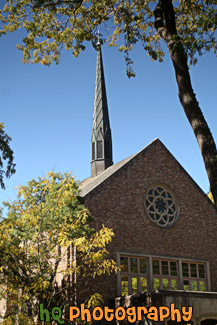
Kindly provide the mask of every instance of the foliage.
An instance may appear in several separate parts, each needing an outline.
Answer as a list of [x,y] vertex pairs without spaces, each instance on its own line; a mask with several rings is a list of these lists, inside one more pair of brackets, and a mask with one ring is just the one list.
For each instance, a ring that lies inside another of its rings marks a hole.
[[[112,240],[113,232],[104,226],[98,231],[93,230],[89,224],[92,219],[89,212],[80,202],[78,187],[71,174],[56,174],[50,171],[45,178],[30,181],[27,186],[20,186],[18,191],[17,198],[14,202],[4,202],[9,209],[8,217],[2,220],[0,224],[1,229],[0,234],[0,294],[7,299],[9,305],[7,310],[8,324],[10,324],[9,317],[14,321],[14,317],[22,318],[27,317],[31,309],[35,317],[38,312],[38,303],[44,303],[47,309],[55,305],[64,307],[67,300],[74,301],[79,298],[78,290],[80,285],[87,285],[92,278],[116,270],[116,265],[114,261],[109,259],[106,245]],[[76,249],[76,255],[72,253]]]
[[[5,133],[4,128],[4,124],[2,123],[0,123],[0,153],[1,151],[0,160],[0,187],[4,189],[5,187],[3,179],[4,175],[8,178],[13,174],[15,173],[15,164],[13,163],[14,159],[13,152],[10,147],[9,143],[11,140],[11,138]],[[7,161],[6,170],[5,172],[4,170],[4,161]]]
[[[144,49],[152,59],[162,61],[164,53],[160,42],[161,38],[155,27],[154,10],[158,1],[154,0],[104,0],[100,1],[96,0],[88,0],[84,1],[80,0],[3,0],[4,7],[0,13],[0,20],[2,24],[0,33],[5,34],[8,32],[12,32],[22,27],[26,31],[22,44],[17,46],[24,54],[23,61],[43,64],[48,65],[54,61],[58,64],[61,49],[72,50],[74,56],[78,56],[81,51],[85,49],[84,41],[91,41],[95,47],[97,39],[96,32],[98,27],[105,28],[106,41],[112,46],[119,46],[119,50],[125,52],[126,61],[128,66],[128,74],[132,76],[131,63],[128,53],[139,40],[142,44]],[[217,46],[215,37],[215,33],[217,25],[217,5],[215,0],[197,0],[191,1],[182,0],[173,2],[176,16],[176,27],[179,36],[182,40],[185,50],[189,57],[192,63],[196,63],[197,59],[196,54],[201,54],[212,49],[216,54]]]
[[97,44],[96,30],[100,27],[105,28],[106,41],[111,46],[119,46],[119,51],[124,51],[128,77],[135,75],[132,69],[132,61],[129,56],[130,51],[139,41],[152,60],[163,60],[165,47],[162,47],[162,40],[166,46],[173,64],[177,82],[180,102],[188,119],[199,145],[209,180],[210,186],[214,201],[217,207],[217,152],[216,145],[193,90],[189,72],[188,63],[195,64],[199,55],[211,50],[217,53],[216,31],[217,25],[217,5],[216,0],[181,0],[177,1],[172,0],[73,0],[3,0],[3,8],[0,12],[0,35],[12,32],[22,27],[26,33],[22,44],[18,45],[19,49],[23,51],[23,62],[30,62],[50,65],[53,61],[58,63],[62,49],[71,50],[75,57],[85,49],[85,42],[90,41],[96,48]]
[[208,195],[209,199],[214,203],[214,200],[211,192],[209,192]]

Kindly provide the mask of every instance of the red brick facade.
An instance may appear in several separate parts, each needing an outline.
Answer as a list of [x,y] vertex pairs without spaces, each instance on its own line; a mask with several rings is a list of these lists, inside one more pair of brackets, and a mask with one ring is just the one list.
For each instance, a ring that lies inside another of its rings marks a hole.
[[[102,224],[106,225],[114,230],[115,236],[109,249],[115,260],[118,252],[136,254],[141,254],[175,258],[190,259],[207,261],[208,273],[208,291],[217,291],[217,212],[215,207],[203,192],[160,141],[157,139],[147,147],[124,164],[119,169],[112,166],[114,170],[108,177],[93,188],[89,192],[84,194],[85,203],[94,217],[96,227]],[[166,228],[160,227],[150,220],[144,205],[144,198],[146,190],[153,184],[158,184],[163,186],[169,190],[175,196],[180,208],[179,216],[176,223],[170,227]],[[118,297],[118,288],[117,274],[100,283],[98,289],[103,292],[106,299]],[[107,170],[102,173],[109,172]],[[90,181],[94,182],[94,178]]]

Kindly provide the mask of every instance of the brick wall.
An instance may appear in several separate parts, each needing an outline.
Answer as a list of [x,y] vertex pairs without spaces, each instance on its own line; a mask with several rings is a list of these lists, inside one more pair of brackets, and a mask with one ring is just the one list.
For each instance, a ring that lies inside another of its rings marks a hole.
[[[94,217],[95,228],[104,224],[114,229],[115,237],[109,249],[115,259],[116,257],[116,252],[122,252],[148,254],[197,259],[209,260],[211,281],[211,291],[217,291],[217,274],[216,270],[217,258],[217,242],[216,238],[217,220],[217,215],[215,207],[187,173],[184,170],[159,140],[157,140],[148,147],[111,176],[105,181],[85,197],[85,203]],[[161,184],[169,188],[176,197],[180,207],[180,214],[176,224],[168,228],[162,228],[154,224],[149,218],[144,206],[144,195],[147,188],[153,184]],[[107,298],[117,297],[117,277],[113,276],[108,279],[98,281],[98,286]]]

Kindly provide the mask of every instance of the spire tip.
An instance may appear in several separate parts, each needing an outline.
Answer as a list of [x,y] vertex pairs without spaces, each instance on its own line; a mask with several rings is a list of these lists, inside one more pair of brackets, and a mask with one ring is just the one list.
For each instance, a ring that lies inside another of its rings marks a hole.
[[97,37],[98,37],[96,45],[97,49],[100,49],[102,44],[103,44],[103,42],[102,38],[99,37],[104,35],[100,34],[100,33],[99,29],[96,33]]

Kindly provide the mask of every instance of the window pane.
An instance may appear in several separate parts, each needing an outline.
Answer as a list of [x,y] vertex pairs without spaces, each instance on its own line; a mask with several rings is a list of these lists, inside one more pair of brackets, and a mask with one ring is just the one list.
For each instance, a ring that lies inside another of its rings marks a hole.
[[190,264],[191,276],[192,277],[197,277],[197,265],[195,264]]
[[184,277],[188,277],[189,276],[188,267],[188,263],[182,263],[182,272]]
[[162,280],[163,284],[163,289],[169,289],[169,283],[168,279],[164,279]]
[[110,142],[109,141],[105,141],[105,158],[108,159],[109,159],[111,155]]
[[148,195],[153,195],[153,189],[151,189],[150,191],[149,189]]
[[133,294],[138,292],[138,288],[137,279],[136,277],[132,277],[132,294]]
[[200,281],[200,291],[206,291],[206,286],[204,281]]
[[205,269],[204,264],[198,264],[199,273],[199,277],[201,278],[205,278]]
[[126,276],[122,276],[121,279],[122,294],[123,295],[128,295],[128,277]]
[[177,276],[177,266],[176,262],[170,262],[170,275],[173,276]]
[[169,261],[164,261],[160,262],[162,263],[162,275],[169,275],[168,262]]
[[121,257],[120,260],[121,272],[128,272],[128,258],[126,257]]
[[102,140],[98,140],[100,141],[97,141],[97,158],[102,158],[103,157],[102,146]]
[[159,274],[160,272],[159,265],[159,261],[157,260],[153,260],[153,274]]
[[160,279],[156,278],[154,278],[154,289],[158,290],[160,287]]
[[147,279],[143,277],[140,278],[141,284],[141,291],[143,292],[147,291]]
[[95,142],[93,142],[92,145],[92,160],[95,160]]
[[183,282],[184,290],[189,290],[189,281],[188,280],[184,280]]
[[138,273],[137,258],[130,258],[130,269],[131,273]]
[[171,289],[173,290],[177,290],[177,280],[173,279],[171,281]]
[[195,280],[191,282],[192,287],[192,291],[197,291],[198,289],[197,284],[197,280],[196,282]]
[[147,261],[144,259],[140,259],[140,273],[148,274],[147,273]]

